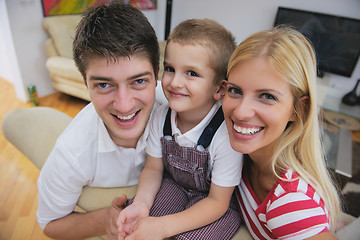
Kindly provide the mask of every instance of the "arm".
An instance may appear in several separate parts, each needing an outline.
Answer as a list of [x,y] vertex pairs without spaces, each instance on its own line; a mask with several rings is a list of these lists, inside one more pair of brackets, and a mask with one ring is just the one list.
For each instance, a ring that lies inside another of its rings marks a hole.
[[329,232],[323,232],[321,233],[309,238],[306,239],[310,240],[338,240],[338,239],[333,233]]
[[87,213],[82,213],[74,212],[62,218],[52,221],[45,226],[44,233],[48,236],[57,239],[77,239],[89,237],[100,236],[107,234],[109,237],[109,239],[117,239],[117,233],[116,220],[122,208],[126,201],[126,195],[124,195],[120,198],[115,198],[112,203],[112,206]]
[[144,168],[141,174],[140,174],[137,192],[134,201],[134,203],[140,202],[145,203],[149,210],[152,206],[156,195],[161,185],[163,175],[163,171],[164,167],[163,164],[162,159],[153,157],[148,155]]
[[211,186],[209,196],[195,204],[191,207],[179,213],[156,218],[143,218],[135,227],[135,232],[125,239],[146,239],[150,236],[151,239],[161,239],[173,236],[180,233],[192,230],[197,228],[202,227],[215,221],[225,214],[229,206],[229,204],[234,188],[235,187],[221,187],[212,183]]
[[120,234],[129,234],[132,230],[132,228],[141,218],[149,216],[149,212],[153,204],[156,195],[160,188],[162,180],[164,167],[161,159],[153,157],[148,155],[144,168],[140,175],[139,179],[137,192],[135,197],[133,203],[120,213],[118,220],[117,219],[118,230]]

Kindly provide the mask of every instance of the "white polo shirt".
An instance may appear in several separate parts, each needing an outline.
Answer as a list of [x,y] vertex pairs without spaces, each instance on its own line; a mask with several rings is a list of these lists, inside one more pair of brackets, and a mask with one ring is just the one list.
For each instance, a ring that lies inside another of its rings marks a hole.
[[99,187],[120,187],[136,185],[138,182],[138,178],[143,168],[146,156],[145,150],[146,142],[149,132],[149,127],[147,126],[143,135],[138,142],[136,148],[125,148],[117,146],[110,137],[103,122],[96,112],[92,103],[89,103],[73,120],[57,140],[55,145],[44,165],[40,173],[38,180],[39,201],[37,215],[37,219],[42,230],[50,221],[64,217],[73,211],[84,186]]
[[[217,185],[223,187],[229,187],[236,186],[240,183],[242,166],[243,164],[243,155],[240,153],[233,150],[230,144],[226,125],[224,121],[216,132],[207,150],[210,152],[211,181]],[[192,129],[185,133],[181,133],[176,124],[175,119],[177,113],[172,110],[170,119],[171,123],[172,132],[174,139],[180,146],[193,147],[197,145],[197,142],[206,126],[207,126],[216,113],[221,104],[222,103],[218,101],[200,123]],[[153,120],[150,126],[150,133],[146,148],[146,152],[151,156],[158,158],[162,158],[162,150],[160,138],[163,137],[163,129],[167,112],[169,107],[166,103],[159,107],[154,114]]]

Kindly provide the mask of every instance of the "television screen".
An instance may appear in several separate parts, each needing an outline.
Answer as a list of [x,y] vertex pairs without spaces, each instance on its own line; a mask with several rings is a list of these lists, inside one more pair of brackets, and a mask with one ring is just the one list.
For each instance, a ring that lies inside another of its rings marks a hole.
[[360,20],[306,11],[279,7],[275,21],[274,26],[285,24],[293,27],[305,35],[312,43],[315,49],[317,57],[319,75],[321,75],[325,72],[328,72],[348,77],[351,77],[353,71],[359,58],[360,50]]

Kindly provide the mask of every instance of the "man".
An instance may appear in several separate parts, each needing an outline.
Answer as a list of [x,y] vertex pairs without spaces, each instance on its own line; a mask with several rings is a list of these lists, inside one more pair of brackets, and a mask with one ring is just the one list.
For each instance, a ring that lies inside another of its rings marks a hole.
[[[107,6],[103,5],[96,8],[89,9],[84,15],[78,26],[74,41],[73,52],[76,65],[83,76],[88,89],[91,101],[74,119],[58,139],[55,146],[43,167],[38,180],[39,198],[39,205],[37,215],[38,221],[45,234],[52,238],[75,239],[107,234],[116,238],[117,234],[115,223],[119,210],[112,206],[87,213],[76,213],[74,209],[84,186],[101,187],[123,187],[137,184],[138,177],[143,167],[145,159],[144,145],[148,135],[147,125],[155,102],[155,90],[159,64],[159,47],[155,32],[146,18],[140,11],[130,6],[117,2]],[[125,203],[127,197],[123,196],[113,200],[113,205],[120,207]]]

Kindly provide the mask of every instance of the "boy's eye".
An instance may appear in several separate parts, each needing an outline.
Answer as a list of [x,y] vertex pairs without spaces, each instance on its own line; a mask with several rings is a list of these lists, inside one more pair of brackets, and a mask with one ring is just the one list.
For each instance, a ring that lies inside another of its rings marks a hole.
[[196,72],[192,71],[188,71],[187,74],[188,75],[192,77],[198,77],[199,76]]
[[175,72],[175,71],[172,67],[166,66],[164,67],[164,71],[171,72]]

